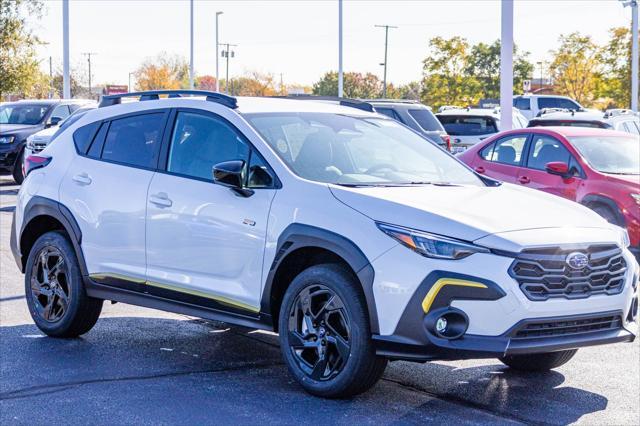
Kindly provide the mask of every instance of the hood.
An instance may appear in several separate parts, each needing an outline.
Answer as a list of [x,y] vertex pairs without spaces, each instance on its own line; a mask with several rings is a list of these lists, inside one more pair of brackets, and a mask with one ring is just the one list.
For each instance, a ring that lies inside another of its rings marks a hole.
[[612,181],[621,183],[622,184],[626,184],[630,186],[634,186],[636,189],[640,189],[640,175],[623,175],[605,174],[608,179]]
[[30,125],[8,124],[0,124],[0,134],[7,134],[20,133],[23,131],[29,131],[36,130],[42,128],[42,125],[38,124],[34,125]]
[[513,231],[548,228],[594,228],[611,229],[610,225],[593,211],[576,203],[539,191],[509,184],[503,184],[496,187],[474,186],[436,186],[432,185],[403,187],[372,187],[350,188],[331,185],[331,191],[338,200],[374,220],[402,226],[469,241],[474,241],[488,235]]

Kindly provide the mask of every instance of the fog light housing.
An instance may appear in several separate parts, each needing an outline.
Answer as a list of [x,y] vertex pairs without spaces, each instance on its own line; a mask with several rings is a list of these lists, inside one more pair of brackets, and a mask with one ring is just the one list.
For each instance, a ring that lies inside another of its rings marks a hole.
[[467,329],[469,324],[469,321],[467,315],[459,309],[447,307],[430,312],[424,319],[424,325],[429,332],[439,338],[450,340],[457,339],[463,336]]

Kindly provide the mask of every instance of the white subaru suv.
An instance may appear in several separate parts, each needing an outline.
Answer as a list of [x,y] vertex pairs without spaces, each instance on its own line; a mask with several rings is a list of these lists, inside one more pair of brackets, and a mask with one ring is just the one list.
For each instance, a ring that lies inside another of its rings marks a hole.
[[[445,151],[393,120],[375,113],[369,104],[347,101],[329,102],[266,98],[232,98],[215,92],[159,91],[103,97],[100,107],[75,118],[44,151],[27,159],[27,178],[20,189],[12,230],[12,250],[19,268],[25,273],[26,302],[37,326],[50,337],[75,337],[92,329],[106,299],[278,332],[284,359],[291,373],[309,393],[326,397],[346,397],[369,389],[381,376],[389,360],[429,361],[439,359],[498,358],[513,369],[543,371],[565,364],[582,346],[634,341],[637,331],[639,266],[629,251],[627,234],[585,207],[544,193],[480,177]],[[120,99],[138,96],[139,101],[122,103]]]

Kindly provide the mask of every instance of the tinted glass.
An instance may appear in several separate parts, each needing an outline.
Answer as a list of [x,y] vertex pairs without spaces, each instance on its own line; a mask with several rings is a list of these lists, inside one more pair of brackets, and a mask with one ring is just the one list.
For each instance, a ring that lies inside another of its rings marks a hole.
[[600,128],[604,128],[607,126],[603,123],[596,122],[590,121],[568,120],[533,120],[530,122],[529,127],[533,127],[537,126],[544,127],[554,126],[571,127],[579,127]]
[[439,115],[438,118],[449,136],[468,136],[483,135],[497,133],[498,129],[495,121],[492,117],[463,115]]
[[51,105],[21,104],[8,104],[0,107],[0,124],[11,124],[34,125],[40,123],[44,118],[47,112],[51,107]]
[[523,150],[527,139],[527,135],[521,135],[517,136],[509,137],[500,140],[494,143],[491,150],[487,150],[487,148],[481,152],[481,154],[485,160],[511,165],[519,165],[521,160]]
[[568,99],[560,98],[538,98],[538,105],[539,109],[550,108],[554,108],[571,109],[576,110],[580,109],[579,105],[572,101]]
[[94,137],[89,149],[86,155],[92,158],[100,158],[105,137],[109,128],[109,122],[104,122],[100,127],[99,131]]
[[111,122],[105,141],[101,157],[102,159],[145,168],[154,168],[156,165],[164,122],[165,113],[151,113],[153,114],[138,115],[115,120]]
[[248,161],[249,155],[249,147],[242,137],[228,124],[224,120],[210,116],[192,113],[180,112],[177,117],[171,143],[167,170],[176,174],[208,180],[212,180],[214,166],[219,163],[232,160],[241,160]]
[[571,143],[594,169],[604,173],[619,174],[629,174],[636,175],[640,174],[640,139],[636,136],[630,135],[628,136],[592,136],[570,137],[568,138]]
[[516,98],[514,101],[514,105],[517,109],[524,110],[530,110],[530,99],[528,98]]
[[82,154],[86,154],[93,139],[101,123],[99,122],[95,122],[79,128],[73,133],[73,139],[78,153]]
[[439,131],[443,130],[442,125],[434,115],[432,112],[427,109],[410,109],[408,112],[416,121],[423,130],[428,131]]
[[272,173],[267,165],[266,161],[254,150],[251,153],[250,161],[248,171],[248,182],[247,186],[250,188],[269,188],[274,186],[274,181]]
[[544,170],[546,169],[546,164],[550,162],[562,162],[569,164],[571,155],[559,140],[551,137],[543,135],[534,135],[532,140],[531,149],[529,150],[528,163],[528,167],[533,169]]
[[55,108],[50,116],[53,118],[57,118],[61,119],[61,120],[66,118],[70,115],[70,111],[68,106],[66,105],[60,105],[56,107]]
[[347,185],[372,186],[406,185],[432,183],[444,183],[482,185],[481,181],[469,170],[434,144],[426,143],[422,137],[393,120],[387,119],[341,115],[328,113],[258,113],[244,115],[295,174],[309,180]]
[[377,107],[376,106],[375,111],[398,121],[401,121],[399,116],[398,115],[393,109],[387,108],[381,108]]

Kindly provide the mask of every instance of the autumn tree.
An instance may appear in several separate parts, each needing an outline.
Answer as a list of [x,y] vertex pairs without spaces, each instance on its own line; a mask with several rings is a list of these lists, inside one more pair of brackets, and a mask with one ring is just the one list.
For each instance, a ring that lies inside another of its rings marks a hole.
[[[254,71],[248,73],[241,77],[230,80],[230,88],[229,92],[237,96],[273,96],[277,94],[273,75]],[[221,80],[221,89],[226,86],[226,82]]]
[[217,90],[216,89],[216,81],[215,77],[208,75],[203,75],[205,76],[200,76],[196,78],[195,87],[200,90],[213,91]]
[[12,93],[25,94],[40,80],[41,75],[36,57],[35,47],[40,43],[39,39],[32,33],[27,24],[27,18],[39,17],[41,13],[42,2],[38,0],[0,0],[0,100],[5,94]]
[[136,90],[140,91],[164,89],[179,89],[188,87],[188,80],[189,70],[188,63],[181,56],[169,56],[165,54],[161,54],[156,57],[151,59],[147,59],[135,72],[136,80]]
[[[365,74],[354,72],[347,72],[343,74],[344,92],[344,96],[350,98],[378,98],[382,91],[382,83],[378,77],[370,72]],[[315,95],[326,96],[338,96],[338,73],[334,71],[326,72],[320,80],[313,85],[312,93]]]
[[590,105],[598,96],[598,92],[602,87],[602,77],[603,67],[600,61],[601,55],[601,48],[588,36],[575,32],[568,35],[562,35],[559,40],[560,46],[557,50],[551,51],[553,58],[550,65],[550,69],[556,90],[559,94],[569,96],[584,105]]
[[628,28],[622,27],[618,27],[610,29],[610,41],[602,48],[600,61],[601,60],[603,67],[603,82],[601,95],[609,101],[611,107],[630,107],[631,60],[631,32]]

